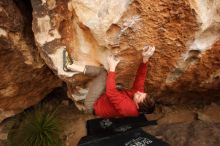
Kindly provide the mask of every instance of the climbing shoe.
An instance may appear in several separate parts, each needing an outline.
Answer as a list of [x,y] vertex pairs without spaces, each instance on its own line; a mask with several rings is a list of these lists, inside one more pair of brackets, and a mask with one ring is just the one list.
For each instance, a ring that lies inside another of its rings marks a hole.
[[70,57],[66,49],[64,49],[63,52],[63,70],[67,72],[70,71],[72,71],[68,69],[67,66],[72,64],[73,62]]

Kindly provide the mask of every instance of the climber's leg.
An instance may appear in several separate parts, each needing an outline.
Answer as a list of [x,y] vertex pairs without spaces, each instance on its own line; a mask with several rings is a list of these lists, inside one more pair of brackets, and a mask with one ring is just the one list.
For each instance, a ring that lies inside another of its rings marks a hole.
[[71,64],[66,66],[66,68],[70,71],[74,72],[78,72],[83,73],[85,69],[85,65],[82,65],[73,63]]
[[85,65],[85,67],[84,74],[88,76],[94,77],[99,75],[104,71],[105,71],[104,67],[100,67],[88,65]]
[[[85,75],[89,76],[94,77],[88,84],[88,92],[86,96],[85,95],[85,100],[84,104],[86,109],[85,112],[88,113],[92,113],[93,111],[93,105],[95,102],[100,96],[104,91],[105,87],[106,78],[107,74],[107,72],[103,67],[99,67],[87,65],[86,64],[84,68],[80,70],[80,66],[81,67],[83,66],[73,65],[72,63],[71,68],[72,66],[71,70],[83,72]],[[78,68],[79,66],[79,70]]]
[[76,62],[76,61],[71,58],[70,57],[66,49],[64,49],[63,52],[63,70],[67,72],[76,72],[80,73],[84,72],[85,66],[85,65],[80,64]]
[[88,85],[88,93],[86,96],[85,102],[86,110],[85,112],[90,113],[94,112],[93,111],[93,105],[103,92],[105,88],[105,82],[107,73],[105,69],[103,67],[99,67],[87,65],[83,65],[79,64],[72,60],[70,58],[66,50],[64,50],[63,53],[63,70],[69,72],[76,72],[83,73],[86,75],[93,77],[95,77]]
[[101,95],[104,92],[105,88],[105,84],[106,80],[107,72],[104,68],[99,68],[99,72],[98,73],[98,69],[96,69],[90,66],[91,67],[87,67],[85,68],[89,70],[86,70],[85,74],[90,75],[96,75],[94,74],[99,73],[99,75],[92,80],[89,84],[88,93],[85,100],[85,105],[87,110],[85,111],[88,113],[93,113],[93,106],[96,101]]
[[101,69],[100,67],[93,66],[80,64],[75,61],[71,59],[67,51],[66,50],[65,48],[63,51],[63,70],[69,72],[76,72],[83,73],[89,76],[96,76],[100,73]]

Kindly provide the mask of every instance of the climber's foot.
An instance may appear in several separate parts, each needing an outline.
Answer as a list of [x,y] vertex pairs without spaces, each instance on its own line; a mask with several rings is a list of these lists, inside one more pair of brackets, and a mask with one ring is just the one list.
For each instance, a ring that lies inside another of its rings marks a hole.
[[63,51],[63,70],[67,72],[71,72],[71,71],[68,66],[72,64],[73,64],[73,62],[70,57],[67,51],[66,50],[65,48]]

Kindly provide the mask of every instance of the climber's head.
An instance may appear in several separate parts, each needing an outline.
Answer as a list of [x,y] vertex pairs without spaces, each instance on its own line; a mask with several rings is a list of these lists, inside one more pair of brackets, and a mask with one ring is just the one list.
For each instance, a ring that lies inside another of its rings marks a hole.
[[134,98],[133,99],[135,103],[136,104],[139,111],[140,112],[142,113],[149,114],[153,112],[155,108],[155,102],[148,94],[143,92],[138,91],[134,94]]

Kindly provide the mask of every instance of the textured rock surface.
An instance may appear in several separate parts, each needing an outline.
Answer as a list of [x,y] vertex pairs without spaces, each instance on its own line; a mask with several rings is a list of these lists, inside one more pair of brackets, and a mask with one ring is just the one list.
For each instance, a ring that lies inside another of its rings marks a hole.
[[[53,88],[61,85],[61,81],[53,74],[43,62],[40,57],[34,42],[33,34],[31,30],[31,7],[27,5],[29,3],[24,3],[16,1],[8,0],[1,0],[0,3],[0,68],[1,72],[0,77],[1,80],[0,85],[0,122],[4,119],[24,110],[24,109],[33,105],[39,102],[44,96],[50,92]],[[26,12],[30,12],[29,14]]]
[[33,29],[36,42],[42,57],[46,63],[59,77],[67,82],[69,89],[69,97],[74,98],[75,85],[84,85],[88,78],[81,75],[75,75],[72,78],[73,73],[67,73],[62,71],[62,50],[66,48],[71,56],[81,64],[104,65],[107,69],[106,56],[111,53],[117,54],[122,60],[117,69],[117,81],[122,83],[127,87],[131,86],[135,72],[140,61],[140,49],[147,44],[156,46],[156,52],[150,61],[147,81],[145,89],[159,101],[167,104],[197,102],[202,103],[219,100],[219,77],[220,59],[219,61],[220,49],[220,20],[219,15],[220,5],[218,0],[209,1],[180,0],[181,1],[171,0],[167,1],[159,0],[117,0],[105,1],[99,0],[95,1],[87,0],[32,0],[33,14]]
[[220,126],[216,124],[216,125],[211,124],[200,121],[195,121],[191,123],[179,124],[167,124],[155,126],[148,127],[144,128],[146,132],[147,132],[157,137],[162,139],[167,142],[172,146],[218,146],[220,142],[219,137],[220,130]]
[[211,105],[206,107],[204,111],[199,113],[198,115],[198,119],[202,120],[207,122],[220,124],[220,106],[215,104],[211,104]]
[[174,111],[176,112],[169,113],[166,115],[165,116],[165,117],[159,120],[158,123],[162,124],[164,123],[168,124],[179,123],[184,123],[191,122],[195,120],[196,114],[192,113],[194,112],[186,111]]

